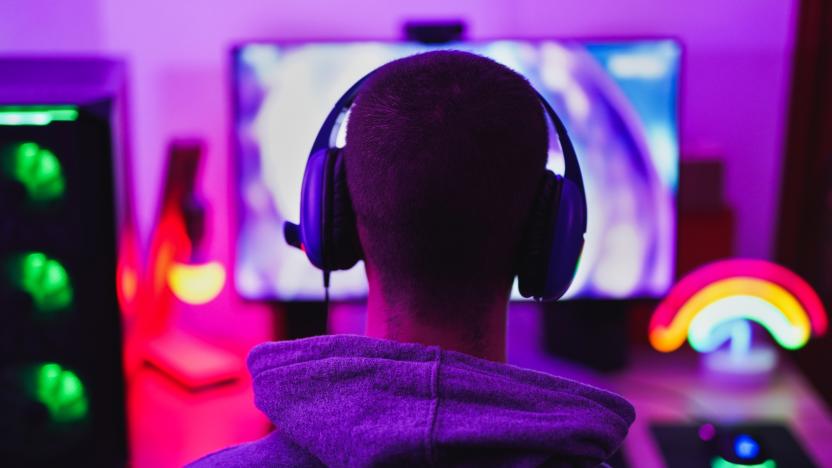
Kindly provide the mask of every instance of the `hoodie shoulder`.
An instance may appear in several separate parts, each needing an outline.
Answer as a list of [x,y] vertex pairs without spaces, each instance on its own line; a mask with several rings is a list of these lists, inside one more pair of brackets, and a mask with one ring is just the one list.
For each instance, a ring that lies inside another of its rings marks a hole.
[[231,455],[219,453],[230,461],[200,466],[242,466],[234,460],[251,459],[245,466],[298,465],[345,467],[394,466],[597,466],[613,454],[623,441],[634,418],[633,407],[618,395],[573,381],[430,346],[342,335],[258,345],[247,360],[253,379],[256,404],[282,432],[271,442],[242,448]]
[[223,449],[203,457],[187,465],[188,468],[216,468],[281,467],[301,466],[306,467],[325,467],[322,463],[310,453],[292,442],[276,430],[263,438],[255,441]]

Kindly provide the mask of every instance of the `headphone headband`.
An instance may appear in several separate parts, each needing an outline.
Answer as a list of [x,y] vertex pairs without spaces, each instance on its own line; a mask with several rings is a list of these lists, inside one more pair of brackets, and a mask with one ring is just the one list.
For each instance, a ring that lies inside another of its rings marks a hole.
[[[556,300],[564,294],[573,280],[583,246],[587,223],[587,209],[582,176],[576,153],[565,126],[552,107],[540,93],[536,94],[550,123],[556,132],[564,160],[564,176],[559,176],[546,169],[540,184],[541,189],[535,200],[518,257],[518,276],[520,293],[525,297],[533,297],[539,300]],[[337,146],[337,138],[348,112],[364,84],[376,72],[370,72],[355,83],[340,97],[326,117],[316,137],[309,155],[301,190],[301,225],[285,222],[284,237],[289,244],[304,250],[311,263],[324,272],[324,286],[328,290],[330,271],[349,269],[363,257],[355,223],[355,216],[347,188],[343,153]]]
[[[363,84],[374,74],[375,70],[364,76],[350,87],[339,99],[327,116],[314,141],[310,154],[335,146],[335,139],[339,130],[339,125],[343,121],[342,117],[352,105],[357,97]],[[582,176],[576,153],[565,126],[557,114],[545,98],[539,92],[535,91],[544,109],[546,115],[555,129],[564,159],[564,177],[574,183],[581,195],[580,199],[584,205],[584,211],[586,211],[585,192]],[[583,231],[586,232],[586,220],[583,220]]]
[[[575,150],[566,128],[560,118],[548,102],[540,93],[536,91],[537,95],[541,102],[549,119],[554,126],[563,155],[565,168],[564,177],[574,183],[579,190],[584,206],[586,212],[585,192],[582,175]],[[586,220],[584,220],[583,230],[586,231]]]
[[351,86],[339,99],[328,114],[317,135],[312,147],[310,154],[333,147],[335,147],[335,139],[337,135],[338,125],[342,121],[341,116],[350,108],[358,94],[363,84],[376,71],[371,71]]

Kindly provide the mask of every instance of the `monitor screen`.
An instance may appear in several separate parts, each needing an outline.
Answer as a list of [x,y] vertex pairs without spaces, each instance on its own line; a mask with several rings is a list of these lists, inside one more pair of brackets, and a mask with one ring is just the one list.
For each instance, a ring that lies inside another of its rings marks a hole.
[[[588,227],[584,251],[573,283],[565,297],[611,299],[644,298],[661,296],[672,284],[675,258],[676,222],[675,204],[679,158],[677,100],[681,48],[671,40],[634,40],[610,42],[541,40],[529,41],[501,40],[486,42],[466,42],[434,46],[402,42],[251,43],[234,49],[233,57],[238,214],[235,279],[237,291],[245,298],[287,301],[311,301],[323,299],[322,273],[311,265],[303,252],[284,243],[282,228],[284,221],[298,222],[302,176],[310,148],[323,121],[335,102],[352,84],[373,69],[395,59],[436,48],[464,50],[490,57],[524,75],[561,116],[575,145],[585,181],[588,210]],[[352,269],[332,273],[330,296],[336,300],[359,300],[366,297],[367,284],[362,262]],[[563,160],[558,150],[551,150],[548,166],[562,175]],[[342,127],[339,144],[346,138]],[[519,300],[515,284],[514,298]]]

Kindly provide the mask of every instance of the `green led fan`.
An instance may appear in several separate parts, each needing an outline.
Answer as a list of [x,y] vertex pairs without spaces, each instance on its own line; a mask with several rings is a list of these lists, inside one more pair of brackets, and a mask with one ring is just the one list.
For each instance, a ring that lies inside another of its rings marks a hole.
[[74,422],[84,419],[88,413],[88,403],[85,388],[78,376],[72,371],[64,369],[58,363],[47,363],[36,367],[34,378],[34,397],[46,407],[52,420],[58,422]]
[[72,304],[73,296],[73,291],[69,275],[64,267],[59,261],[51,259],[41,252],[32,252],[21,256],[12,272],[13,276],[20,288],[31,295],[37,310],[45,312],[51,312],[67,308]]
[[6,172],[14,179],[20,182],[26,189],[27,193],[34,201],[51,201],[62,197],[65,190],[65,181],[61,164],[53,152],[40,146],[33,142],[25,142],[13,145],[4,154]]

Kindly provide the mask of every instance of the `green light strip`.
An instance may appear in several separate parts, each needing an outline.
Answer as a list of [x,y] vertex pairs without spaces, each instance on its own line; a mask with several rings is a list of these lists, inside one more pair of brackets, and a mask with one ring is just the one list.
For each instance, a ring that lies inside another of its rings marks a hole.
[[733,463],[721,457],[717,457],[712,460],[711,465],[712,468],[777,468],[777,465],[775,461],[770,459],[758,464],[739,464]]
[[78,117],[78,112],[77,107],[73,106],[0,106],[0,125],[31,125],[40,126],[47,125],[54,121],[75,121]]

